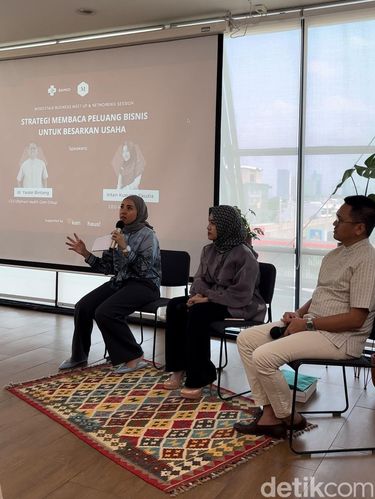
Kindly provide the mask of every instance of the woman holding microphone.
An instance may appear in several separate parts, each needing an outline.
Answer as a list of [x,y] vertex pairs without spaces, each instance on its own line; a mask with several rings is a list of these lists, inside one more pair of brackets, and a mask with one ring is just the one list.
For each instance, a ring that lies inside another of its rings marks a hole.
[[159,243],[155,233],[147,221],[148,215],[147,207],[142,198],[132,194],[122,201],[118,215],[123,224],[123,228],[112,233],[112,239],[115,243],[115,248],[104,251],[101,258],[95,256],[87,250],[85,243],[75,233],[73,237],[66,237],[68,249],[81,255],[95,272],[114,275],[111,279],[86,295],[76,304],[74,316],[74,330],[71,357],[62,363],[58,369],[70,369],[86,365],[91,344],[91,336],[94,319],[101,332],[112,363],[119,373],[130,372],[144,367],[142,348],[136,341],[126,321],[127,316],[146,304],[160,297],[161,265]]

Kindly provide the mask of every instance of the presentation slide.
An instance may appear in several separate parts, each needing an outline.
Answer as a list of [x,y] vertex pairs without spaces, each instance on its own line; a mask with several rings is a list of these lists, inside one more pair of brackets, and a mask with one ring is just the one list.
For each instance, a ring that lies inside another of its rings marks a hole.
[[113,229],[118,219],[119,203],[129,194],[141,195],[148,205],[149,219],[159,237],[161,248],[188,250],[192,257],[192,273],[196,269],[201,248],[205,244],[208,207],[213,204],[218,36],[207,37],[14,60],[0,61],[0,100],[3,108],[0,116],[1,172],[0,195],[0,259],[73,266],[84,266],[83,258],[66,249],[66,236],[77,232],[90,250],[97,238],[107,236]]

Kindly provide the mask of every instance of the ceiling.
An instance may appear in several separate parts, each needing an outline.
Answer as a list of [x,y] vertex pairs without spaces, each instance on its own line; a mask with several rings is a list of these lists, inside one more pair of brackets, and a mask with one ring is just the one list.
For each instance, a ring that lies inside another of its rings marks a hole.
[[[249,12],[250,6],[263,5],[270,11],[284,8],[321,3],[330,3],[326,0],[266,0],[256,0],[251,2],[247,0],[0,0],[0,44],[12,44],[22,41],[40,40],[46,38],[61,38],[68,35],[111,30],[120,28],[164,24],[184,20],[209,18],[223,16],[228,10],[233,15]],[[96,12],[92,15],[83,15],[76,12],[79,8],[91,9]]]

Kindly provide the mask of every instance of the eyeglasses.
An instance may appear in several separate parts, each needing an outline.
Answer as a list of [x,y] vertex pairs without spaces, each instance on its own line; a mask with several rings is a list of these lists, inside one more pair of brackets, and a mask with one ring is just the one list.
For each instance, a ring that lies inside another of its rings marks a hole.
[[353,224],[364,223],[361,221],[347,221],[340,219],[337,215],[333,223],[337,225],[340,224],[346,223]]

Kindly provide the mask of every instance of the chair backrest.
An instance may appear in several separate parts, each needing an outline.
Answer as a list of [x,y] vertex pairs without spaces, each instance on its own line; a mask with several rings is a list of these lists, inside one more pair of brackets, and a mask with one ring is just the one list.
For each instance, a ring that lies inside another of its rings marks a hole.
[[259,262],[260,274],[260,278],[259,289],[260,293],[266,304],[268,309],[268,322],[272,322],[272,312],[271,305],[273,297],[275,285],[276,277],[276,269],[273,264],[267,263]]
[[186,251],[168,250],[161,250],[161,266],[162,274],[161,285],[166,287],[185,286],[185,294],[187,294],[190,270],[190,255]]
[[369,358],[370,357],[374,354],[375,354],[375,320],[374,320],[371,331],[366,341],[362,355]]
[[372,329],[368,338],[368,340],[370,340],[375,341],[375,318],[372,326]]

